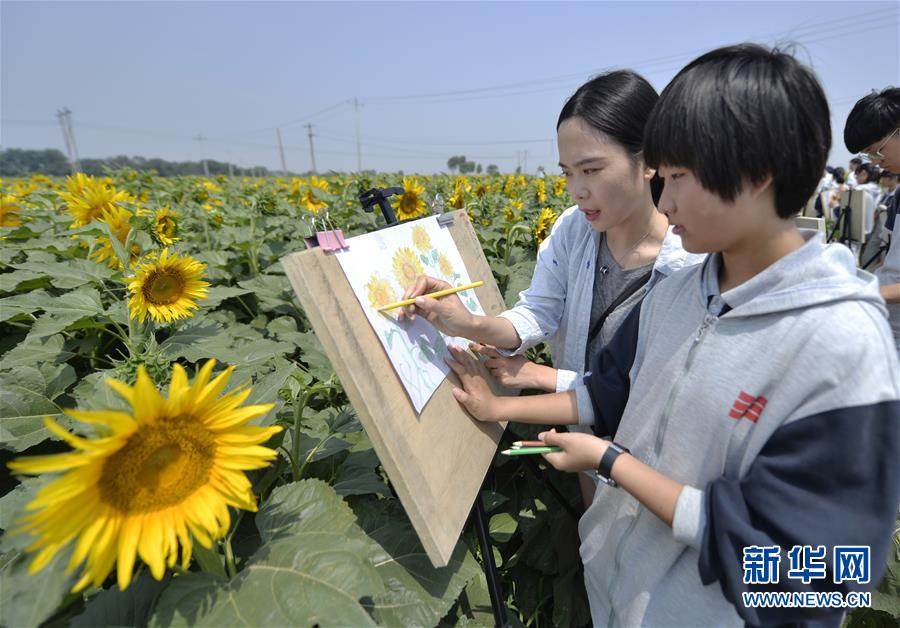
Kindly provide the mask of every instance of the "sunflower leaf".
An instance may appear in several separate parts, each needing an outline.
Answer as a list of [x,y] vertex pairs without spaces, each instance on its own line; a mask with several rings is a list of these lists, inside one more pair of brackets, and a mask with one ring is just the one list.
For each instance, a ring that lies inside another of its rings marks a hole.
[[0,389],[0,446],[17,451],[21,451],[39,443],[51,436],[42,423],[45,415],[58,419],[61,415],[61,409],[42,394],[3,379],[3,383]]
[[86,603],[84,612],[74,617],[69,625],[75,628],[94,628],[102,626],[145,626],[149,619],[156,598],[166,583],[157,581],[145,571],[133,581],[125,591],[121,591],[117,584],[93,597]]
[[27,571],[30,558],[23,555],[5,564],[0,574],[0,625],[22,627],[38,626],[53,614],[73,583],[74,575],[66,575],[65,568],[71,549],[62,551],[42,570],[30,576]]

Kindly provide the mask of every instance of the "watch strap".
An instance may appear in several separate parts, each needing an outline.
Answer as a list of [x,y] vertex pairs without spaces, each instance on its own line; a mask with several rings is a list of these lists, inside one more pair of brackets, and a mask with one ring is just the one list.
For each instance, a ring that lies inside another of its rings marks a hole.
[[597,469],[600,479],[609,486],[616,487],[617,483],[612,479],[611,474],[612,468],[615,461],[619,456],[625,453],[631,453],[628,449],[617,443],[610,441],[609,444],[600,461]]

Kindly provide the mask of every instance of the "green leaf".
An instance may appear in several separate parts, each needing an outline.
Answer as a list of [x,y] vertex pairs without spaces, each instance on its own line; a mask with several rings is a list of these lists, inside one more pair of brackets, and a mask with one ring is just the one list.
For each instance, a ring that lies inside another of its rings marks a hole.
[[373,449],[368,450],[351,452],[338,469],[334,482],[333,487],[338,494],[343,496],[373,494],[379,494],[385,496],[390,496],[390,490],[382,478],[376,472],[379,461]]
[[491,538],[498,542],[503,543],[509,540],[515,532],[518,526],[517,520],[507,513],[500,513],[490,517],[489,530]]
[[218,552],[216,547],[207,548],[198,542],[193,544],[193,555],[204,572],[223,578],[226,576],[222,555]]
[[327,381],[334,376],[334,370],[319,340],[313,332],[306,332],[302,334],[303,338],[301,346],[302,353],[301,358],[309,367],[310,372],[321,381]]
[[[45,476],[25,478],[17,485],[0,499],[0,529],[7,531],[13,528],[16,522],[24,512],[25,505],[35,498],[39,490],[50,482],[52,478]],[[15,543],[17,549],[22,549],[29,544],[31,537],[27,534],[8,535],[4,535],[4,541],[9,537],[15,537],[24,541],[23,543]]]
[[384,588],[378,574],[367,558],[372,543],[353,522],[353,513],[328,485],[320,481],[306,480],[275,489],[255,519],[266,544],[248,560],[245,568],[232,580],[223,586],[219,586],[220,581],[207,577],[201,581],[192,575],[175,579],[160,597],[151,626],[189,625],[198,626],[240,625],[245,626],[366,626],[375,624],[360,601],[364,598],[371,598],[383,592]]
[[100,283],[113,277],[116,272],[107,266],[90,260],[80,259],[73,259],[65,262],[29,261],[24,263],[10,265],[22,271],[28,271],[49,277],[52,285],[58,288],[67,289],[76,288],[91,283]]
[[71,619],[70,627],[78,628],[92,628],[118,626],[145,626],[149,620],[156,599],[165,583],[157,581],[145,570],[122,592],[117,584],[93,597],[85,604],[85,611]]
[[440,568],[433,567],[408,519],[394,500],[381,500],[363,504],[356,509],[360,526],[377,542],[370,556],[385,584],[386,592],[375,597],[375,616],[379,624],[393,626],[436,625],[456,601],[466,583],[477,576],[481,569],[462,541],[458,542],[454,552],[447,566]]
[[44,415],[59,419],[62,410],[54,403],[41,394],[19,385],[4,383],[0,391],[0,445],[14,451],[21,451],[39,443],[52,435],[43,425]]
[[64,338],[60,335],[54,335],[40,342],[23,343],[5,354],[0,361],[0,368],[7,369],[27,365],[61,362],[67,360],[75,354],[63,350]]
[[30,292],[0,299],[0,321],[5,321],[18,315],[23,314],[31,314],[36,310],[43,309],[43,305],[51,301],[53,297],[43,290],[35,290]]
[[63,550],[46,566],[40,571],[28,576],[27,569],[31,559],[23,554],[7,563],[0,572],[0,625],[6,626],[25,627],[37,626],[52,615],[73,584],[75,575],[65,575],[65,568],[72,550]]
[[193,319],[176,331],[159,345],[159,350],[167,357],[171,359],[182,357],[193,348],[200,344],[213,340],[222,333],[221,327],[217,322],[201,319]]
[[292,364],[288,364],[261,378],[253,386],[253,390],[246,400],[245,405],[251,405],[272,403],[276,404],[267,414],[253,420],[250,424],[264,426],[271,425],[280,409],[284,404],[278,393],[296,367]]
[[219,306],[226,299],[251,293],[251,290],[244,288],[239,288],[231,286],[213,286],[209,289],[207,298],[200,302],[205,308],[213,309]]
[[46,274],[27,270],[15,270],[17,271],[4,273],[0,274],[0,291],[5,292],[12,292],[20,288],[23,284],[34,285],[31,283],[46,277]]

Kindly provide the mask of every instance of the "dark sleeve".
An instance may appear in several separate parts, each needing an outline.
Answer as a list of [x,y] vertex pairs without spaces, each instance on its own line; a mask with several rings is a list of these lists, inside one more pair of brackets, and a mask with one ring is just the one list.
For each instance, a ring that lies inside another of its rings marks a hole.
[[[710,483],[705,490],[706,523],[698,566],[702,582],[707,585],[718,581],[726,597],[740,614],[750,625],[833,620],[837,626],[841,609],[765,608],[744,608],[741,595],[742,591],[862,591],[874,589],[883,575],[892,545],[892,537],[900,494],[900,401],[891,401],[865,406],[842,408],[796,420],[779,428],[764,446],[745,477],[738,479],[719,479]],[[779,584],[751,585],[743,583],[743,548],[752,545],[781,547]],[[832,566],[835,545],[870,546],[871,576],[869,584],[846,582],[835,584]],[[786,576],[791,564],[787,552],[795,545],[826,546],[826,578],[806,583]]]
[[595,414],[595,421],[593,427],[595,434],[602,437],[614,436],[627,403],[630,389],[629,374],[635,359],[642,301],[630,311],[610,341],[599,350],[591,359],[591,370],[584,379]]

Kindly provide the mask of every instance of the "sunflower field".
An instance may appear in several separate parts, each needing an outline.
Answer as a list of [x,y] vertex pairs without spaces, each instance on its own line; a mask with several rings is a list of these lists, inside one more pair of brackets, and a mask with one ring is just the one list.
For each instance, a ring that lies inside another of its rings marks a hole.
[[[279,257],[304,248],[304,237],[328,223],[350,236],[374,230],[382,219],[361,209],[358,194],[373,187],[402,186],[393,203],[400,220],[426,215],[437,206],[468,211],[507,304],[530,282],[537,246],[570,200],[560,177],[348,175],[272,178],[162,178],[151,172],[113,171],[107,177],[0,179],[0,452],[4,468],[0,510],[0,626],[335,625],[494,625],[480,548],[473,531],[465,530],[449,567],[432,568],[280,266]],[[574,479],[526,460],[496,461],[483,496],[503,591],[513,625],[584,625],[590,622],[578,554],[577,516],[581,497]],[[519,425],[505,439],[533,438],[538,430]],[[531,358],[546,362],[547,354],[533,351]]]

